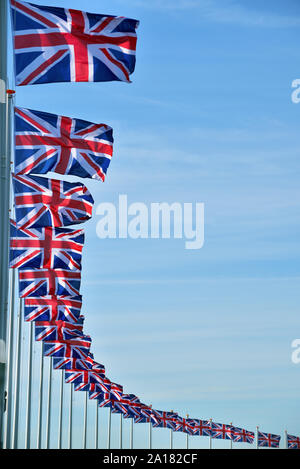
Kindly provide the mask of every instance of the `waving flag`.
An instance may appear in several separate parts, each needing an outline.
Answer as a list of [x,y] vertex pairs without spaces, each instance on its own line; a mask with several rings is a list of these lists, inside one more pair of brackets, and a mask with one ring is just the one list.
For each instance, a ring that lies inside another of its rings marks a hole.
[[36,176],[16,175],[13,178],[15,197],[15,206],[17,227],[23,229],[41,227],[58,227],[71,225],[81,223],[91,218],[93,205],[94,201],[87,188],[82,183],[73,183]]
[[83,325],[79,324],[72,324],[67,322],[61,321],[35,321],[35,341],[54,340],[69,340],[83,335]]
[[141,403],[138,397],[132,394],[123,394],[120,400],[118,400],[114,401],[114,404],[112,410],[113,413],[121,413],[125,416],[129,417],[133,417],[139,415],[139,410],[141,406]]
[[194,435],[201,436],[210,436],[211,434],[211,425],[210,421],[206,420],[204,420],[194,419]]
[[92,382],[85,383],[87,382],[81,382],[77,384],[75,382],[74,390],[77,391],[81,391],[97,393],[106,393],[110,394],[111,384],[110,380],[107,378],[102,378],[104,379],[102,381]]
[[179,416],[177,416],[176,420],[176,424],[175,431],[178,432],[178,431],[187,433],[191,435],[194,435],[194,420],[192,419],[187,418],[183,418]]
[[37,5],[20,1],[11,0],[14,35],[14,43],[16,66],[16,85],[24,85],[57,82],[69,82],[130,81],[129,76],[135,69],[136,36],[136,29],[139,21],[116,16],[88,13],[72,9]]
[[112,129],[104,124],[96,124],[91,122],[23,108],[15,108],[15,174],[44,174],[49,171],[61,174],[74,175],[85,178],[92,178],[104,181],[105,177],[113,152],[113,142]]
[[173,412],[164,412],[166,411],[155,410],[157,418],[158,418],[157,422],[153,422],[153,427],[169,428],[173,430],[177,429],[176,428],[176,423],[178,416],[179,415]]
[[81,271],[72,271],[61,269],[25,269],[23,270],[19,270],[19,297],[41,296],[41,297],[50,295],[53,296],[57,295],[58,296],[78,296],[81,282]]
[[232,427],[233,441],[236,442],[242,442],[251,444],[254,442],[255,436],[254,432],[248,431],[244,429],[237,427]]
[[33,297],[26,297],[24,301],[24,315],[26,321],[56,321],[60,320],[72,323],[76,323],[79,321],[82,302],[82,297],[80,296],[71,296],[59,297],[55,296]]
[[300,449],[300,437],[295,436],[287,434],[287,445],[288,449]]
[[84,230],[72,230],[65,228],[52,228],[52,227],[24,229],[18,229],[15,222],[11,220],[10,231],[10,268],[31,268],[38,269],[43,268],[52,269],[61,268],[69,270],[81,270],[81,258],[84,241]]
[[105,376],[105,368],[102,364],[102,369],[97,371],[92,369],[90,370],[81,370],[75,369],[65,370],[65,382],[68,383],[73,383],[74,385],[81,384],[99,383],[103,383],[103,379]]
[[257,437],[258,441],[257,440],[258,447],[267,447],[278,448],[280,443],[281,436],[279,435],[272,434],[268,433],[263,433],[258,431]]
[[46,356],[61,357],[70,358],[83,359],[89,354],[91,343],[91,338],[88,336],[84,336],[79,338],[68,340],[62,340],[44,341],[44,355]]
[[[140,409],[140,410],[139,414],[134,416],[134,422],[137,423],[148,423],[152,422],[152,418],[150,417],[153,415],[153,411],[151,407],[146,405],[142,405]],[[159,419],[158,418],[154,420],[153,421],[153,422],[157,424],[159,423]]]
[[231,425],[227,425],[213,422],[211,422],[211,437],[217,439],[227,439],[232,440],[233,438],[233,428]]
[[69,370],[73,369],[84,370],[90,370],[92,367],[94,362],[93,358],[93,354],[89,353],[84,359],[66,358],[65,357],[61,358],[53,358],[53,368],[56,369],[60,369]]

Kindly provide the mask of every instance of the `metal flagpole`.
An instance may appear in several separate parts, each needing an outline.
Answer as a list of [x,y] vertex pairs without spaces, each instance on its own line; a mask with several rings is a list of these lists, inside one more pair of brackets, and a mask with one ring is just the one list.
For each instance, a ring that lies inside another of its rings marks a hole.
[[149,425],[149,449],[152,449],[152,425],[151,420],[150,418]]
[[14,340],[14,332],[15,310],[15,278],[16,274],[15,269],[11,269],[11,278],[10,303],[9,314],[8,335],[7,346],[8,350],[6,390],[7,392],[7,398],[6,419],[5,432],[4,447],[8,449],[11,447],[11,428],[12,406],[12,398],[13,376],[13,362]]
[[119,449],[122,449],[123,431],[122,413],[120,413],[120,428],[119,443]]
[[[230,439],[230,449],[233,449],[233,441],[234,440]],[[230,422],[230,426],[232,426],[232,422]],[[232,438],[232,435],[231,436]]]
[[19,418],[20,396],[20,376],[21,358],[22,322],[22,300],[20,297],[19,302],[19,310],[17,322],[17,329],[16,348],[15,355],[16,359],[15,364],[15,377],[14,400],[13,418],[12,433],[12,448],[17,450],[18,446],[18,428]]
[[84,413],[84,418],[83,435],[83,449],[86,449],[86,445],[87,431],[87,408],[88,398],[88,394],[89,393],[85,392],[85,396]]
[[99,419],[99,411],[98,400],[94,400],[96,401],[96,407],[95,424],[95,449],[98,449],[98,437]]
[[111,441],[111,407],[109,407],[108,422],[108,434],[107,445],[107,449],[110,449]]
[[130,449],[133,449],[133,435],[134,419],[131,419],[130,432]]
[[288,441],[287,430],[284,431],[285,435],[285,449],[288,449]]
[[30,440],[31,434],[30,436],[31,424],[31,400],[32,378],[32,349],[33,327],[33,322],[31,322],[30,325],[29,339],[28,360],[28,372],[27,395],[26,423],[25,444],[25,449],[30,449]]
[[59,417],[58,437],[58,449],[61,449],[62,445],[62,424],[63,404],[63,399],[64,379],[64,374],[63,370],[61,370],[61,374],[60,391],[60,398]]
[[[186,449],[189,449],[189,435],[190,434],[186,433]],[[186,417],[187,419],[189,416],[189,414],[187,414]]]
[[257,426],[256,429],[256,449],[259,449],[258,442],[258,436],[259,426]]
[[52,357],[50,357],[49,366],[48,385],[48,397],[47,412],[46,431],[46,449],[49,449],[50,445],[50,437],[51,417],[51,404],[52,384]]
[[72,449],[72,423],[73,417],[73,387],[71,382],[70,387],[70,396],[69,415],[69,449]]
[[[173,449],[173,431],[171,427],[170,430],[170,449]],[[171,413],[173,413],[173,410],[171,410]]]
[[6,92],[7,84],[7,0],[0,0],[0,39],[1,43],[0,64],[0,84],[1,88],[0,93],[0,170],[0,205],[1,209],[0,216],[0,256],[2,264],[0,282],[0,447],[3,448],[3,427],[5,395],[6,356],[7,299],[8,297],[8,241],[7,237],[9,222],[8,224],[9,196],[9,178],[7,181],[7,165],[9,164],[7,150],[9,136],[7,126],[7,96]]
[[[209,449],[212,449],[212,437],[210,433],[209,440]],[[212,420],[213,419],[208,420],[210,421],[210,425],[211,424]]]
[[44,370],[44,344],[42,341],[41,346],[40,367],[40,376],[39,393],[39,397],[38,418],[37,439],[37,449],[41,449],[42,431],[41,433],[42,425],[42,416],[43,396],[43,390]]

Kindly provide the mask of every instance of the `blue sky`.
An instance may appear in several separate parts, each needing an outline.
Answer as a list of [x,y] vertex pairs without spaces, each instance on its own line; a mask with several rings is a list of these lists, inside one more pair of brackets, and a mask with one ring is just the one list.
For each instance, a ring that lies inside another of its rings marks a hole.
[[[299,336],[300,317],[299,312],[299,137],[300,106],[291,102],[291,82],[298,77],[300,6],[296,0],[277,1],[170,0],[104,0],[97,4],[90,0],[62,0],[58,5],[94,12],[118,15],[139,19],[136,72],[132,75],[133,83],[57,84],[21,87],[17,90],[16,103],[22,106],[109,124],[114,128],[115,150],[106,183],[84,180],[95,200],[95,209],[100,202],[117,202],[119,194],[127,194],[129,202],[205,202],[205,245],[198,251],[185,251],[183,240],[99,239],[96,234],[97,214],[85,225],[87,236],[84,250],[82,291],[86,318],[85,329],[93,338],[93,350],[96,360],[105,364],[108,376],[155,408],[169,410],[199,418],[209,418],[254,430],[258,424],[262,431],[280,434],[287,428],[290,434],[300,435],[298,402],[300,378],[300,366],[291,362],[291,342]],[[153,431],[153,446],[168,447],[168,431]],[[135,432],[135,444],[141,448],[147,444],[146,428],[141,425]],[[195,438],[190,447],[207,447],[207,440]],[[184,445],[183,435],[175,435],[174,446]],[[80,442],[80,417],[75,441]],[[42,3],[57,6],[58,2],[48,0]],[[82,396],[76,396],[79,413]]]

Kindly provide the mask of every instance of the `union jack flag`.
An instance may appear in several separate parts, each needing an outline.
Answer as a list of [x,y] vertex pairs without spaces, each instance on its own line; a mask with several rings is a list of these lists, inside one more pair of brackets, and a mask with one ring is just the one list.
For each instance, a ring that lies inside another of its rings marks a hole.
[[88,336],[83,336],[83,337],[71,339],[72,340],[60,340],[44,341],[44,355],[47,356],[71,358],[80,359],[84,359],[89,354],[91,343],[91,338]]
[[122,413],[124,417],[128,417],[126,418],[137,416],[139,415],[139,411],[141,407],[141,403],[138,397],[132,394],[123,394],[119,400],[115,400],[114,403],[112,410],[113,413]]
[[153,422],[153,427],[169,428],[173,430],[177,429],[176,428],[176,424],[178,416],[178,414],[173,412],[169,412],[157,410],[155,410],[156,416],[158,418],[157,422]]
[[263,433],[258,431],[257,437],[257,441],[258,447],[267,447],[278,448],[280,443],[281,436],[279,435],[272,434],[268,433]]
[[14,45],[16,61],[16,81],[17,85],[37,84],[55,82],[78,82],[121,81],[130,82],[129,76],[135,69],[136,31],[139,21],[116,16],[88,13],[72,9],[37,5],[20,1],[11,0],[13,11]]
[[92,178],[104,181],[106,173],[112,157],[113,149],[112,128],[104,124],[96,124],[91,122],[24,108],[15,108],[15,174],[27,174],[31,173],[44,174],[49,171],[61,174],[74,175],[85,178]]
[[89,353],[84,359],[64,358],[66,357],[60,358],[56,358],[54,357],[52,362],[53,364],[53,368],[56,369],[60,369],[69,370],[73,369],[84,370],[90,370],[92,367],[94,362],[93,355],[94,354]]
[[[151,407],[143,404],[141,407],[139,414],[134,416],[134,422],[137,423],[147,423],[152,422],[152,419],[153,411]],[[154,423],[158,423],[159,422],[158,418],[154,420],[153,419]]]
[[211,434],[211,428],[210,421],[206,420],[204,420],[194,419],[194,435],[201,436],[210,436]]
[[177,432],[179,431],[187,433],[191,435],[194,435],[194,420],[189,418],[183,418],[179,416],[177,416],[176,420],[176,424],[175,431]]
[[19,272],[19,297],[38,296],[73,296],[71,295],[78,296],[80,287],[81,277],[81,271],[73,271],[62,269],[21,269]]
[[105,377],[100,381],[89,383],[82,382],[78,383],[74,386],[75,391],[81,391],[97,393],[109,393],[110,395],[111,385],[111,381],[107,378]]
[[53,269],[61,268],[71,270],[81,270],[81,259],[84,240],[84,230],[72,230],[65,228],[54,228],[50,227],[25,229],[18,229],[15,222],[11,220],[10,229],[10,268],[31,268],[38,269],[42,268]]
[[35,341],[54,340],[69,340],[83,335],[83,324],[74,324],[62,321],[35,321]]
[[17,227],[22,229],[31,228],[52,226],[53,227],[61,227],[81,223],[91,218],[92,215],[93,199],[87,188],[81,183],[72,183],[64,181],[36,176],[16,175],[13,178],[15,197],[15,207]]
[[71,296],[59,297],[55,296],[35,297],[26,297],[24,300],[24,315],[26,321],[56,321],[60,320],[72,323],[78,323],[82,304],[82,298],[80,295],[72,297]]
[[300,449],[300,437],[295,436],[287,434],[287,443],[288,449]]
[[232,438],[234,442],[243,442],[252,444],[254,441],[255,437],[255,433],[238,427],[232,427],[233,437],[234,438]]
[[70,369],[65,370],[65,382],[68,383],[73,383],[74,385],[81,384],[99,383],[103,384],[103,379],[105,376],[105,368],[102,364],[102,369],[97,371],[92,369],[87,370],[77,369]]
[[211,423],[211,437],[217,439],[227,439],[232,440],[233,438],[233,427],[230,425],[223,424],[212,422]]

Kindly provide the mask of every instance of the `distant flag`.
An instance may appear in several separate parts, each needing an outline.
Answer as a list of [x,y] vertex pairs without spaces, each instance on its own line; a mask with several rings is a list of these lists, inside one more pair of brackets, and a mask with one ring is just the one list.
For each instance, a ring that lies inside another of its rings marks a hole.
[[257,441],[258,447],[263,447],[278,448],[280,443],[281,436],[269,433],[263,433],[258,431],[257,436],[258,440]]
[[112,410],[113,413],[121,413],[125,416],[130,417],[134,417],[134,416],[139,414],[139,409],[141,405],[140,401],[138,397],[132,394],[123,394],[120,400],[116,400],[114,403]]
[[105,124],[96,124],[91,122],[24,108],[15,108],[15,174],[44,174],[50,171],[67,175],[74,175],[84,178],[92,178],[104,181],[106,173],[112,157],[113,149],[112,128]]
[[194,433],[194,420],[189,418],[185,418],[178,416],[176,419],[176,424],[175,431],[178,432],[178,431],[186,433],[190,435],[193,435]]
[[[152,422],[152,419],[151,418],[153,414],[152,408],[149,406],[143,405],[140,410],[139,414],[134,416],[134,422],[137,423],[148,423]],[[160,423],[159,422],[158,417],[155,421],[156,424]]]
[[214,422],[211,422],[211,437],[217,439],[227,439],[231,440],[233,439],[233,435],[232,426],[230,425],[222,424]]
[[93,359],[93,355],[89,353],[86,357],[81,359],[69,358],[53,358],[53,368],[56,369],[60,369],[67,370],[76,369],[89,370],[92,368],[94,360]]
[[17,227],[23,229],[41,227],[61,227],[81,223],[91,218],[92,215],[93,199],[87,188],[80,182],[72,183],[60,180],[52,179],[36,176],[14,175],[13,179],[15,198],[15,207]]
[[238,427],[232,427],[232,432],[233,438],[231,439],[235,442],[242,442],[252,444],[254,441],[255,437],[255,433]]
[[72,230],[65,228],[54,228],[50,227],[25,229],[18,229],[15,222],[11,220],[10,239],[10,268],[37,268],[35,269],[45,268],[52,269],[61,268],[69,270],[81,270],[81,259],[84,240],[84,230]]
[[101,364],[102,368],[96,371],[96,370],[91,369],[87,370],[77,369],[69,369],[65,370],[65,382],[68,383],[72,383],[75,385],[85,383],[83,384],[98,383],[103,383],[103,379],[105,376],[105,367]]
[[68,358],[84,359],[90,350],[91,342],[91,338],[88,336],[84,336],[79,338],[68,340],[44,341],[44,355],[49,356],[63,358],[61,357]]
[[211,424],[209,420],[206,420],[194,419],[194,435],[201,436],[210,436],[211,434]]
[[178,414],[171,412],[162,411],[155,409],[156,415],[157,416],[159,420],[155,423],[154,421],[153,426],[154,427],[169,428],[173,430],[177,429],[176,428],[176,423],[178,416]]
[[64,296],[78,296],[79,294],[81,279],[81,271],[71,271],[63,269],[19,269],[19,297],[31,297],[53,295]]
[[287,434],[287,448],[290,449],[300,449],[300,437],[298,437],[293,435]]
[[26,321],[55,321],[60,320],[72,323],[76,323],[79,321],[82,304],[82,297],[80,296],[52,296],[30,297],[26,297],[24,300],[24,315]]
[[37,5],[20,1],[11,0],[14,35],[14,44],[16,68],[16,85],[24,85],[57,82],[69,82],[130,81],[129,76],[133,73],[135,66],[137,20],[130,19],[108,15],[87,13],[82,11],[57,7]]
[[69,340],[75,338],[79,336],[83,336],[83,324],[72,324],[67,322],[61,321],[35,321],[35,341],[54,340]]

